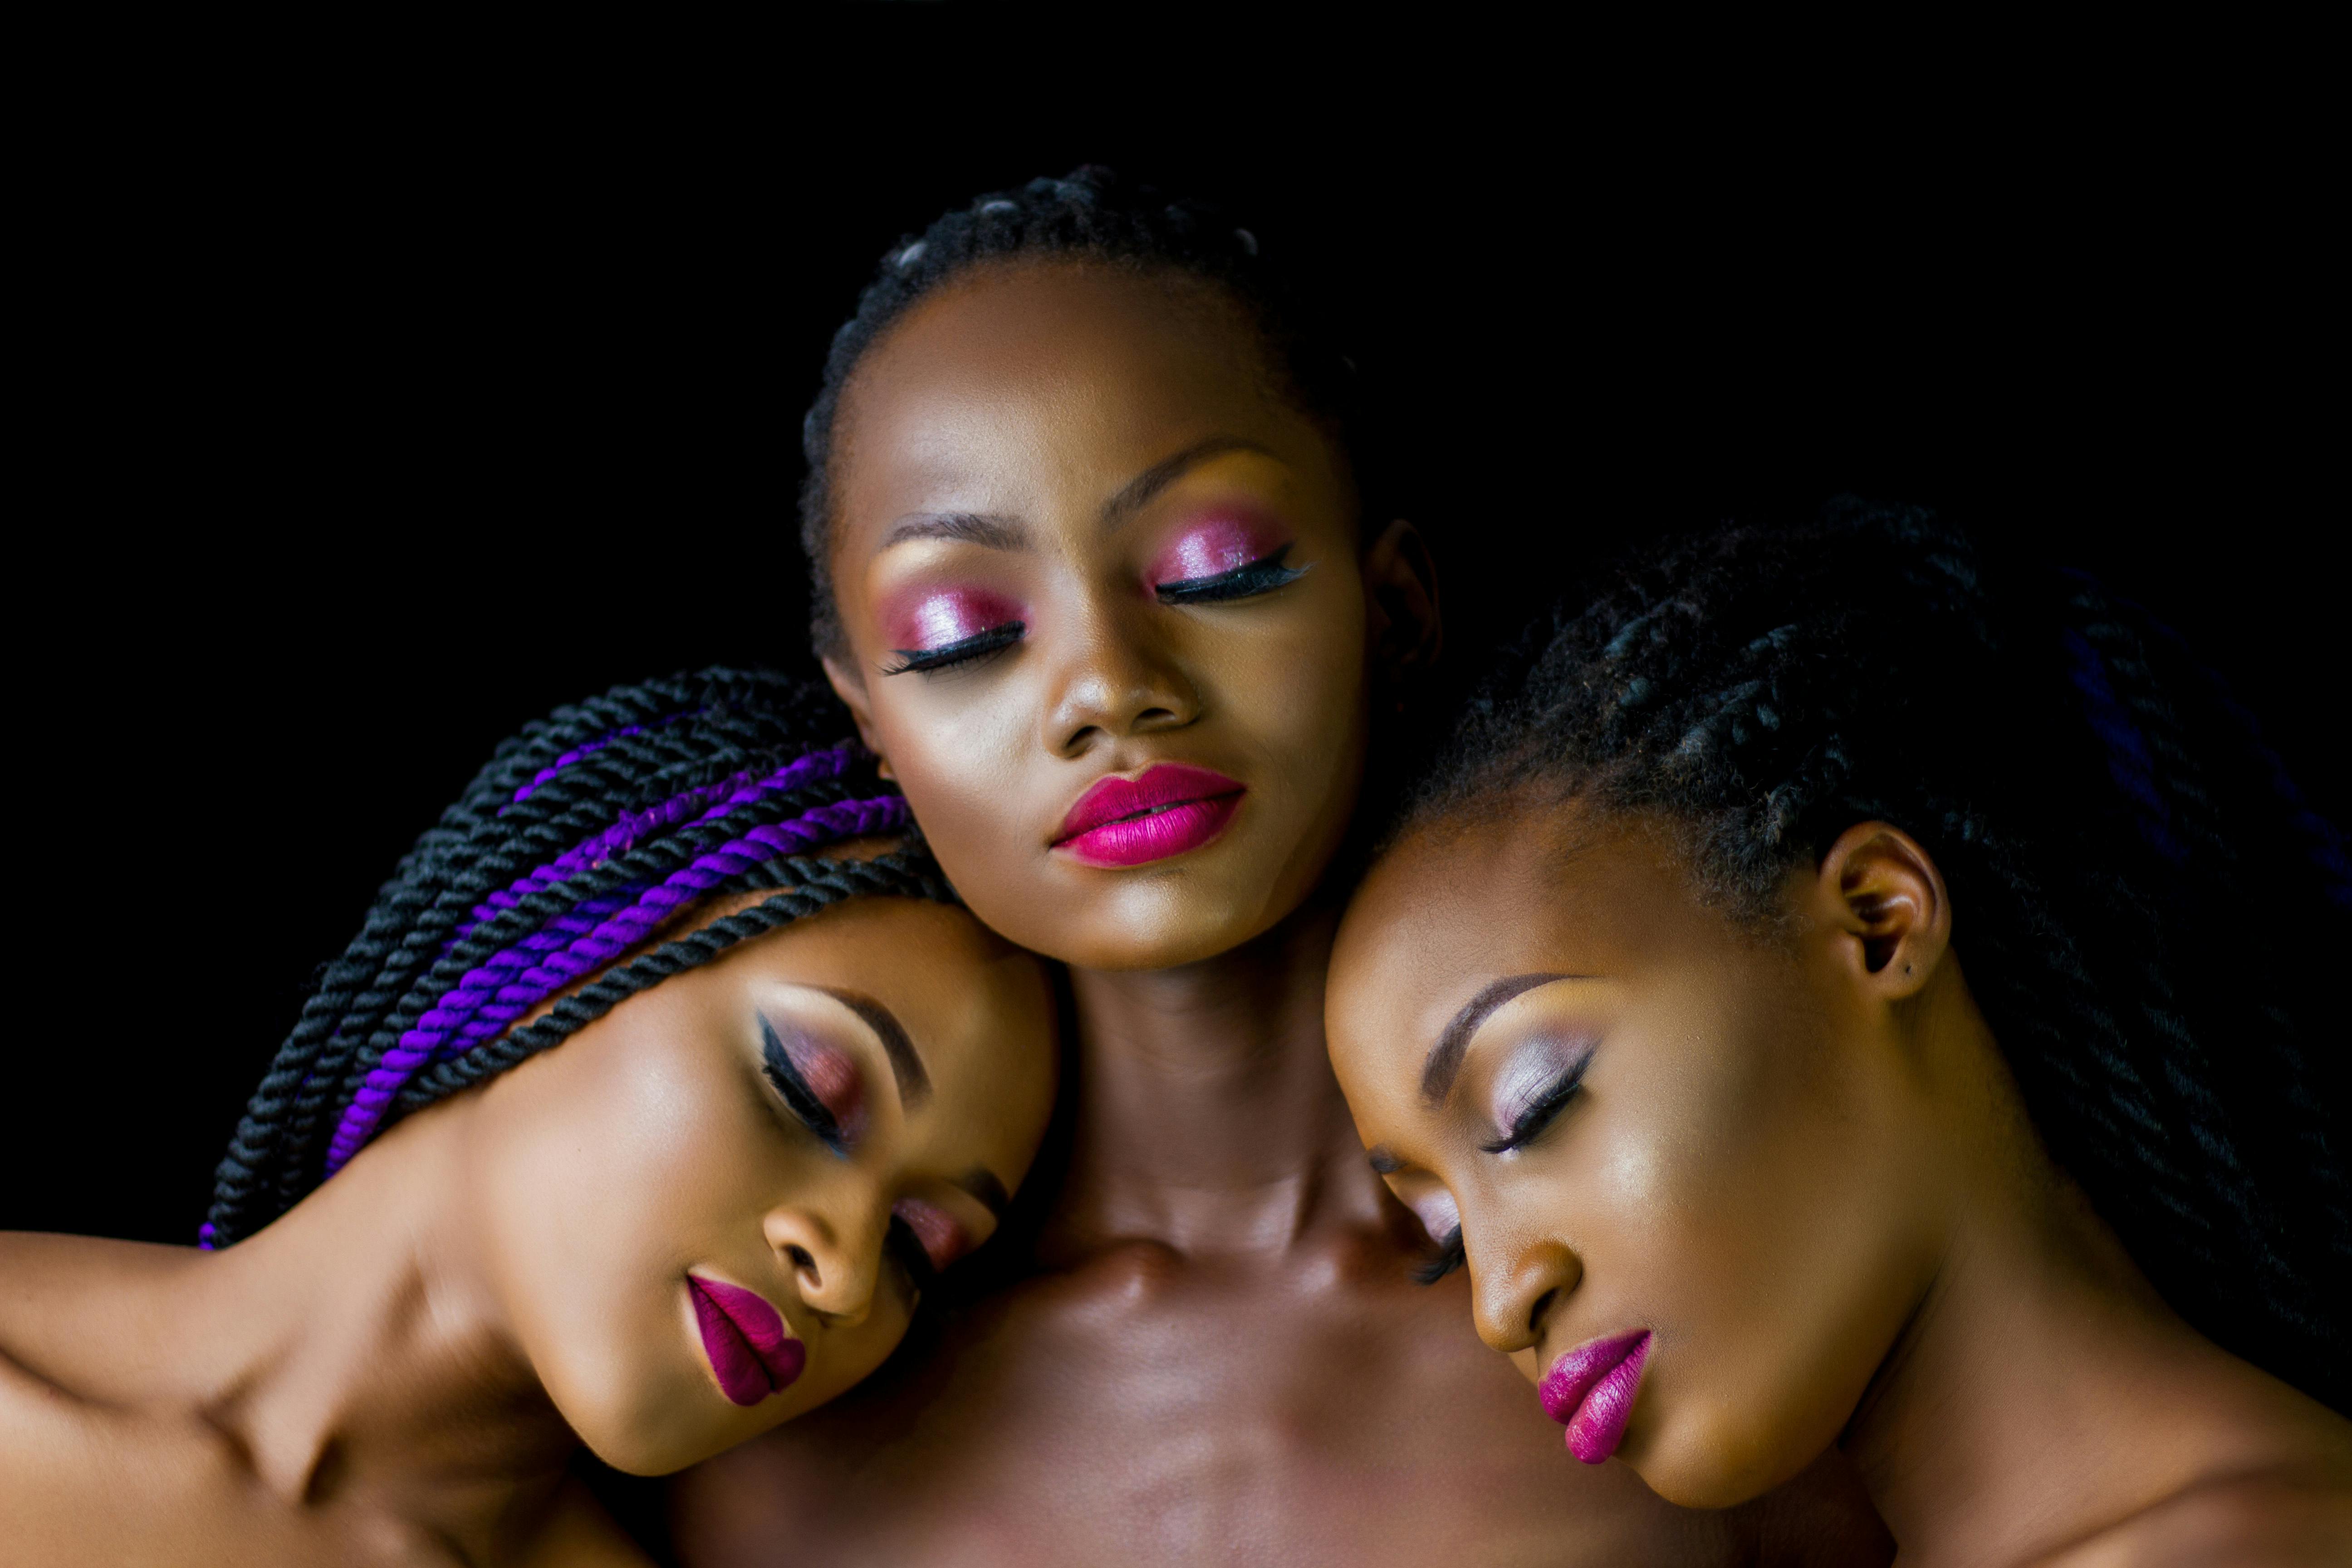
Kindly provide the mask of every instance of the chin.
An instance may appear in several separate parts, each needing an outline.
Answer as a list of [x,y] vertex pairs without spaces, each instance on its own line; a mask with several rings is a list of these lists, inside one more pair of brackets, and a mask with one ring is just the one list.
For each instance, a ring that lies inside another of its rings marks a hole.
[[1650,1418],[1634,1428],[1616,1457],[1627,1463],[1660,1498],[1679,1507],[1714,1510],[1747,1503],[1801,1474],[1819,1455],[1818,1447],[1792,1440],[1787,1432],[1759,1429],[1747,1423],[1658,1421],[1659,1412],[1645,1412]]
[[1213,958],[1237,948],[1274,926],[1278,917],[1264,913],[1265,897],[1236,899],[1187,879],[1165,878],[1115,889],[1070,926],[1069,950],[1050,954],[1082,968],[1103,971],[1141,971],[1171,969]]

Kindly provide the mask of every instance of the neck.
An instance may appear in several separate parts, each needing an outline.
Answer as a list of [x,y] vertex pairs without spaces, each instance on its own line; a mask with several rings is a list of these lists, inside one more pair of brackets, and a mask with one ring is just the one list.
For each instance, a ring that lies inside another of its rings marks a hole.
[[1379,1195],[1326,1054],[1322,1025],[1324,981],[1339,911],[1312,902],[1265,934],[1225,954],[1175,969],[1138,972],[1070,971],[1077,1020],[1076,1134],[1058,1226],[1066,1244],[1081,1250],[1112,1240],[1151,1239],[1189,1253],[1280,1253],[1323,1226],[1367,1222],[1379,1214]]
[[397,1126],[295,1209],[246,1242],[191,1265],[171,1294],[169,1342],[183,1357],[166,1375],[248,1456],[263,1484],[290,1506],[325,1506],[342,1500],[395,1514],[482,1554],[531,1524],[551,1501],[578,1441],[554,1410],[531,1368],[505,1331],[466,1226],[460,1139],[467,1101],[431,1110]]
[[2183,1414],[2229,1377],[2229,1359],[2170,1312],[2080,1192],[2034,1151],[2036,1160],[2005,1159],[1966,1198],[1927,1293],[1864,1397],[1843,1441],[1908,1563],[2011,1563],[2036,1561],[2147,1506],[2183,1481],[2210,1442],[2183,1429]]

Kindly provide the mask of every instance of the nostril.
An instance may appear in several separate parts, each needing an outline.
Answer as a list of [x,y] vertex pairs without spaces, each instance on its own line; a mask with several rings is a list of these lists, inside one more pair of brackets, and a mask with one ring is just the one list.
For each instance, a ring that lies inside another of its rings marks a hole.
[[788,1256],[797,1269],[804,1270],[814,1275],[817,1272],[814,1258],[806,1249],[797,1245],[791,1245],[786,1248]]
[[1537,1300],[1530,1310],[1528,1324],[1529,1332],[1539,1337],[1544,1319],[1559,1293],[1557,1288],[1546,1291]]
[[1152,708],[1144,710],[1139,714],[1136,721],[1139,725],[1159,725],[1173,722],[1177,717],[1171,710],[1164,708]]

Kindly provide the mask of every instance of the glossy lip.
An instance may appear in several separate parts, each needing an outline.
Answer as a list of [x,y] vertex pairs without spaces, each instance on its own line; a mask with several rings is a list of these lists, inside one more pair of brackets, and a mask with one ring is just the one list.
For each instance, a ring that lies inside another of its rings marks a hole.
[[1217,837],[1230,821],[1247,786],[1212,770],[1181,764],[1157,763],[1134,781],[1111,776],[1099,780],[1074,805],[1062,823],[1053,846],[1088,864],[1108,867],[1136,866],[1161,859],[1201,847]]
[[791,1334],[781,1313],[756,1291],[688,1273],[686,1279],[707,1358],[724,1394],[737,1405],[751,1406],[787,1387],[799,1377],[806,1361],[805,1345]]
[[1590,1341],[1565,1352],[1554,1363],[1539,1384],[1539,1395],[1549,1415],[1567,1426],[1566,1446],[1579,1460],[1592,1466],[1610,1458],[1622,1442],[1635,1401],[1651,1343],[1651,1331],[1645,1329],[1621,1335]]

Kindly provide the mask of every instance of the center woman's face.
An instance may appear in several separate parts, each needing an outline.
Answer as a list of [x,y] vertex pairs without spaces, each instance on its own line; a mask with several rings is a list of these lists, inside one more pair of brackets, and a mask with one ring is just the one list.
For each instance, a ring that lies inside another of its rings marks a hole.
[[1375,1166],[1439,1239],[1459,1234],[1482,1339],[1520,1360],[1580,1458],[1623,1458],[1666,1500],[1689,1506],[1727,1507],[1789,1479],[1834,1442],[1930,1279],[1939,1247],[1923,1149],[1931,1125],[1901,1050],[1852,983],[1834,921],[1804,922],[1793,938],[1752,936],[1703,902],[1672,855],[1639,833],[1603,828],[1570,838],[1557,809],[1408,840],[1379,864],[1346,915],[1329,973],[1327,1013],[1334,1065]]
[[804,918],[631,997],[562,1043],[489,1081],[473,1112],[467,1177],[478,1206],[485,1262],[513,1337],[560,1412],[594,1451],[619,1468],[650,1475],[681,1468],[824,1402],[871,1373],[901,1340],[924,1280],[987,1238],[1041,1140],[1054,1089],[1050,996],[1036,960],[1010,948],[961,910],[916,900],[867,897]]
[[1354,803],[1366,743],[1367,611],[1350,485],[1328,437],[1273,385],[1255,338],[1225,300],[1195,282],[1055,262],[983,271],[924,301],[884,336],[852,377],[835,436],[833,574],[848,647],[829,668],[959,890],[989,925],[1031,950],[1094,969],[1164,968],[1215,954],[1261,933],[1301,903],[1337,848]]

